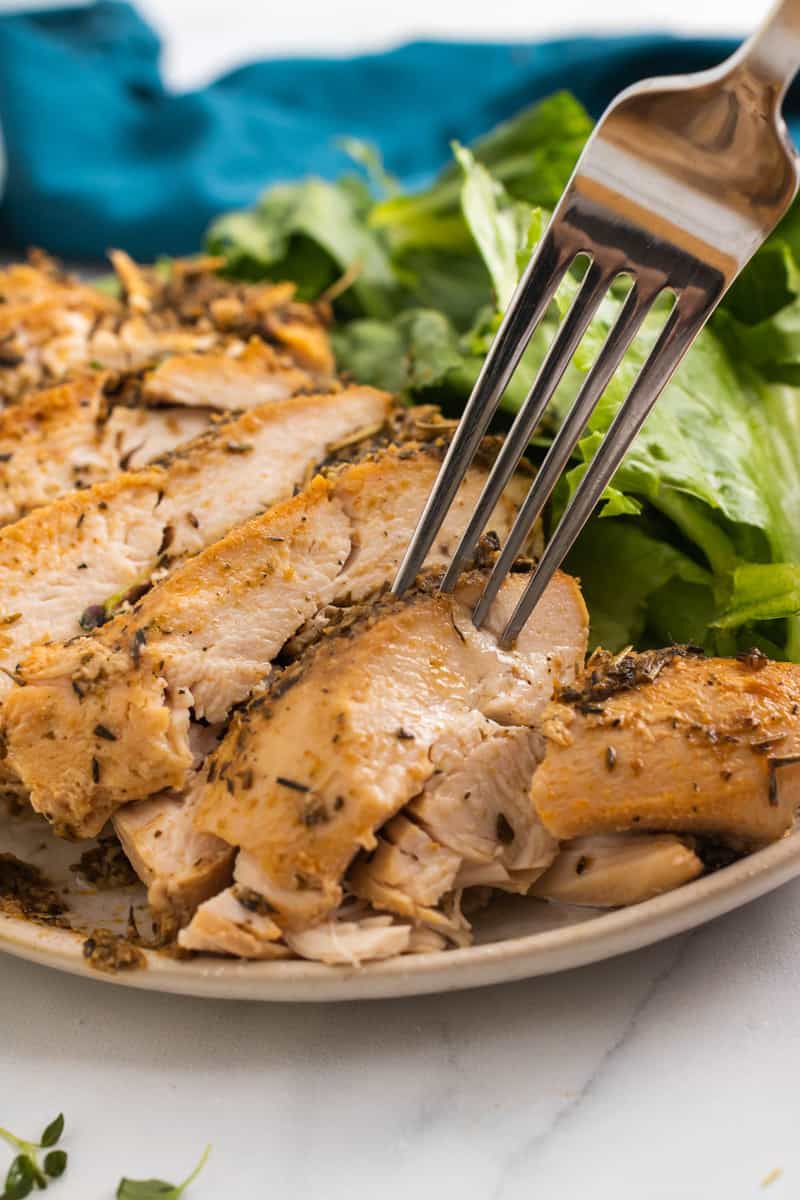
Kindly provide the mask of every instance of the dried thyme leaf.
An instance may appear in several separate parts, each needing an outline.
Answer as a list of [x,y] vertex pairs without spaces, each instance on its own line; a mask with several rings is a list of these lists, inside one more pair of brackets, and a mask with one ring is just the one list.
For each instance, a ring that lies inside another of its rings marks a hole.
[[71,865],[70,870],[81,876],[88,883],[100,891],[132,886],[138,879],[118,840],[114,835],[99,840],[98,844],[83,853],[77,863]]

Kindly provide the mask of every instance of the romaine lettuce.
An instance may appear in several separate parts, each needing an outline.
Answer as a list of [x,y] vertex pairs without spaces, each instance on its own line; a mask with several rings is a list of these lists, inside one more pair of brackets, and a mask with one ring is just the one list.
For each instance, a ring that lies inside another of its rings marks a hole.
[[[582,579],[592,618],[594,639],[608,647],[689,639],[721,653],[754,644],[800,661],[800,210],[794,210],[746,270],[661,397],[567,563]],[[271,189],[254,210],[222,216],[209,231],[209,249],[226,255],[230,272],[242,278],[294,278],[302,295],[313,299],[345,276],[350,285],[337,299],[334,339],[340,368],[353,377],[415,398],[436,398],[457,412],[470,390],[505,306],[590,130],[590,120],[575,100],[563,92],[508,121],[469,150],[456,145],[453,163],[422,193],[399,195],[374,154],[358,145],[353,155],[388,194],[375,200],[365,182],[347,178],[334,185],[317,180]],[[652,316],[595,410],[567,477],[553,499],[551,521],[579,480],[656,337],[667,311],[666,301]],[[606,300],[571,364],[531,450],[540,455],[592,364],[625,296],[620,286]],[[578,281],[576,272],[567,279],[502,401],[507,411],[519,408]]]

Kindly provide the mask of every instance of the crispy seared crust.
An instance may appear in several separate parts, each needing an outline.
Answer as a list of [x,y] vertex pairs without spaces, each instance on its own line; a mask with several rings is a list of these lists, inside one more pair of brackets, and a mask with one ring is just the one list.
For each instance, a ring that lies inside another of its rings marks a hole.
[[67,276],[50,260],[39,254],[32,263],[14,266],[0,273],[0,400],[13,402],[31,388],[49,385],[94,362],[116,370],[148,366],[164,355],[209,349],[230,339],[258,337],[271,345],[294,366],[311,375],[317,389],[332,383],[335,366],[326,327],[329,315],[323,306],[312,306],[295,301],[293,284],[237,285],[220,277],[215,260],[174,263],[166,280],[158,271],[138,267],[124,252],[113,253],[125,297],[124,303]]
[[[53,499],[84,481],[83,473],[77,475],[73,469],[75,447],[86,448],[89,461],[93,460],[88,483],[95,482],[95,471],[106,456],[97,453],[97,433],[101,415],[104,411],[103,377],[93,373],[82,376],[67,384],[27,395],[18,403],[0,412],[0,523],[4,524],[18,519],[32,509]],[[109,462],[104,474],[110,474],[116,464]]]
[[[34,638],[43,636],[44,630],[28,636],[25,608],[35,590],[35,583],[53,563],[54,555],[60,560],[65,571],[68,563],[97,544],[100,522],[114,532],[114,519],[122,504],[127,505],[129,516],[151,507],[165,481],[164,469],[151,468],[133,473],[123,473],[88,490],[67,494],[55,502],[37,509],[24,518],[0,530],[0,572],[3,578],[3,600],[6,631],[0,638],[0,654],[3,662],[7,662],[5,652],[12,644],[18,648],[27,646]],[[69,612],[69,629],[77,632],[82,607]],[[100,595],[93,596],[90,588],[85,592],[86,602],[105,599],[108,594],[105,589]],[[155,560],[148,554],[147,559],[151,569]],[[15,613],[20,613],[12,623],[9,618]]]
[[[386,595],[360,606],[329,635],[309,647],[298,662],[281,674],[266,694],[235,716],[225,739],[210,761],[208,782],[199,800],[196,827],[248,852],[275,888],[268,898],[281,924],[291,929],[310,926],[337,906],[342,896],[340,880],[358,850],[375,846],[374,830],[420,790],[433,769],[427,740],[397,735],[402,726],[395,720],[389,732],[380,721],[368,732],[356,714],[392,678],[399,668],[402,654],[422,624],[440,650],[441,678],[435,668],[430,675],[432,705],[442,689],[457,688],[460,676],[444,664],[457,662],[462,643],[453,619],[451,597],[437,594],[438,576],[400,597]],[[295,768],[284,775],[270,762],[271,752],[290,731]],[[314,697],[313,751],[308,736],[293,719],[296,704],[307,720],[309,712],[301,707],[310,692]],[[391,784],[398,772],[409,783],[399,792]],[[348,763],[351,777],[342,770]]]
[[91,285],[83,283],[60,268],[56,261],[40,251],[32,251],[27,262],[14,263],[0,271],[0,294],[4,305],[22,304],[39,300],[46,300],[51,303],[66,302],[72,304],[81,304],[89,310],[99,313],[114,312],[120,308],[117,302]]
[[325,306],[304,304],[295,299],[295,284],[289,283],[236,284],[217,273],[224,263],[221,259],[174,260],[167,275],[138,266],[123,252],[115,250],[112,260],[129,303],[134,311],[245,338],[258,336],[275,345],[290,356],[300,367],[313,373],[318,384],[334,375],[335,365],[326,327],[331,317]]
[[534,777],[531,797],[542,820],[556,838],[629,830],[675,831],[710,836],[740,847],[760,845],[783,835],[791,825],[799,769],[790,762],[799,750],[800,666],[757,659],[751,663],[701,657],[678,649],[654,654],[595,657],[589,665],[585,687],[561,695],[568,702],[552,706],[545,728],[549,742],[546,758]]

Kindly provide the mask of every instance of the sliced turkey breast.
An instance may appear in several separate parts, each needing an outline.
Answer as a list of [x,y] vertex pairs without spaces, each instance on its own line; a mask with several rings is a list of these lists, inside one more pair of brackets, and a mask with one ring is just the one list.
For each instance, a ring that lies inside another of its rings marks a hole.
[[430,755],[436,771],[420,795],[381,830],[375,852],[356,861],[347,881],[351,891],[379,909],[388,910],[428,926],[461,945],[469,940],[470,928],[456,906],[441,904],[452,893],[479,886],[524,894],[554,860],[559,846],[538,820],[530,800],[530,782],[545,751],[542,736],[529,727],[503,727],[476,713],[453,740],[444,739]]
[[360,966],[363,962],[383,960],[407,953],[412,949],[413,926],[395,922],[391,916],[366,912],[359,915],[339,914],[315,927],[285,935],[286,944],[296,956],[334,965]]
[[160,270],[141,271],[125,254],[115,253],[114,260],[127,299],[122,302],[90,286],[76,282],[41,255],[31,264],[16,265],[0,273],[0,402],[14,401],[32,387],[50,386],[76,369],[94,365],[119,371],[143,368],[165,355],[205,351],[230,339],[258,337],[274,346],[290,363],[313,375],[315,389],[329,386],[335,367],[323,307],[295,302],[293,284],[237,285],[217,275],[215,259],[173,264],[166,279]]
[[87,365],[91,357],[89,344],[98,320],[98,313],[86,303],[82,293],[69,302],[54,303],[46,298],[0,304],[0,402],[7,403],[15,400],[30,388],[42,386],[61,378],[74,367]]
[[247,344],[235,340],[217,350],[168,357],[145,377],[141,392],[143,402],[150,405],[205,407],[218,411],[246,410],[266,402],[284,399],[294,394],[319,392],[319,384],[313,376],[257,337],[252,337]]
[[137,469],[172,451],[213,424],[219,412],[244,410],[313,390],[311,376],[280,358],[274,350],[255,340],[247,348],[238,343],[203,354],[172,356],[146,375],[87,371],[58,386],[29,394],[0,414],[0,524],[8,523],[75,488],[85,488],[124,469]]
[[211,422],[211,413],[204,409],[150,409],[109,404],[107,375],[91,373],[51,389],[30,393],[0,414],[0,524],[6,524],[76,488],[85,488],[126,468],[137,469],[202,432]]
[[72,307],[82,306],[88,312],[104,313],[116,311],[119,306],[113,299],[89,284],[80,281],[60,268],[54,260],[40,251],[31,251],[27,262],[12,263],[0,270],[0,295],[3,305],[21,304],[39,301],[45,301],[53,306]]
[[142,318],[116,315],[99,319],[80,310],[53,308],[47,300],[24,305],[0,306],[0,399],[12,402],[32,388],[49,386],[76,370],[89,368],[125,371],[146,368],[163,356],[209,350],[224,341],[217,332],[175,327],[155,328]]
[[738,660],[706,658],[688,649],[674,648],[640,654],[594,655],[582,687],[566,691],[543,724],[548,740],[547,756],[532,780],[532,798],[539,816],[553,836],[564,839],[629,830],[701,834],[746,849],[781,837],[790,827],[800,792],[800,666],[771,662],[756,653]]
[[[423,459],[404,450],[381,456],[376,463],[345,469],[336,482],[337,494],[343,497],[352,526],[346,546],[341,547],[350,560],[346,569],[327,584],[316,600],[319,608],[307,626],[307,632],[291,645],[296,654],[302,649],[303,637],[315,637],[342,615],[342,609],[324,609],[331,599],[357,601],[369,592],[391,580],[433,474],[434,461],[428,452]],[[150,906],[163,928],[184,924],[199,901],[218,892],[220,874],[231,869],[232,849],[225,843],[194,831],[194,812],[202,781],[195,775],[187,785],[184,803],[172,796],[126,805],[114,815],[114,826],[138,874],[148,884]],[[453,528],[446,528],[433,559],[446,562],[451,552],[454,533],[461,529],[466,508],[478,485],[478,479],[468,481],[455,513]],[[226,704],[243,697],[245,688],[263,678],[268,668],[267,659],[290,627],[294,634],[298,614],[268,644],[255,673],[227,699]],[[286,506],[303,525],[309,520],[308,508],[299,497]],[[509,506],[496,511],[494,523],[500,534],[506,532],[512,514]],[[314,483],[315,507],[332,505],[331,496]],[[160,593],[166,605],[176,607],[165,584]],[[493,766],[491,755],[484,755],[484,767],[490,774]],[[312,524],[311,538],[320,543],[319,528]],[[528,810],[528,776],[524,778],[523,793]],[[188,625],[197,626],[203,618],[189,616]],[[452,747],[455,755],[463,748],[461,739]],[[197,840],[205,838],[203,852],[197,851]],[[194,697],[198,692],[198,683],[189,684]],[[297,612],[284,602],[283,613]],[[446,741],[441,748],[442,758],[448,753]],[[212,854],[208,852],[209,839],[215,843]],[[381,510],[376,513],[377,498],[381,498]],[[222,717],[222,710],[214,710],[215,717]],[[225,673],[222,662],[218,679]]]
[[326,326],[330,323],[330,312],[324,304],[311,305],[295,300],[296,286],[289,282],[247,284],[235,283],[217,273],[225,264],[223,259],[206,258],[171,261],[167,269],[139,267],[124,252],[114,251],[111,257],[129,307],[135,313],[145,314],[151,323],[171,322],[200,329],[210,329],[244,338],[257,336],[273,344],[314,375],[318,385],[334,377],[335,365]]
[[215,897],[212,904],[202,905],[195,916],[192,926],[191,950],[209,953],[226,953],[245,959],[264,960],[291,957],[291,949],[280,939],[281,931],[269,914],[268,907],[256,896],[252,897],[247,889],[240,889],[237,895],[234,889],[227,889]]
[[[116,807],[167,788],[184,788],[194,761],[190,743],[190,718],[219,722],[263,680],[280,649],[307,621],[333,622],[342,610],[320,611],[339,600],[364,596],[393,577],[439,468],[441,446],[392,448],[365,462],[315,478],[303,493],[239,527],[178,569],[141,599],[130,614],[122,614],[89,637],[41,647],[16,668],[20,686],[6,700],[4,719],[8,764],[30,792],[32,804],[62,831],[82,835],[100,829]],[[485,467],[475,467],[467,477],[434,549],[433,562],[447,562],[486,478]],[[492,520],[501,534],[508,529],[522,485],[509,488]],[[113,740],[96,736],[98,725],[113,733]]]
[[194,777],[182,795],[162,794],[156,798],[127,805],[116,814],[114,827],[127,857],[139,877],[148,888],[148,902],[162,937],[167,938],[189,920],[201,902],[227,887],[231,880],[235,851],[215,836],[196,830],[194,820],[198,801],[205,784],[205,775],[201,770]]
[[639,903],[671,890],[698,877],[703,872],[703,862],[688,842],[671,834],[640,834],[626,833],[577,838],[563,845],[553,863],[532,885],[531,894],[543,899],[570,904],[605,908],[626,906]]
[[319,924],[297,931],[278,931],[268,915],[258,910],[264,906],[257,895],[244,888],[231,888],[198,911],[190,933],[185,931],[184,938],[191,941],[194,952],[231,955],[252,960],[269,960],[289,955],[333,965],[358,967],[367,962],[383,960],[410,953],[429,953],[446,949],[447,941],[429,928],[406,923],[389,914],[378,914],[361,903],[350,900]]
[[[484,575],[462,579],[454,597],[436,593],[436,576],[405,597],[378,600],[312,647],[274,681],[267,694],[235,716],[223,742],[210,760],[208,781],[198,802],[196,827],[240,848],[234,889],[244,887],[261,898],[278,930],[301,931],[319,923],[341,904],[345,874],[358,853],[376,848],[376,831],[419,794],[437,773],[437,751],[446,740],[450,751],[461,730],[474,724],[476,713],[500,726],[532,727],[559,682],[571,679],[583,658],[587,620],[577,585],[565,575],[557,575],[512,652],[499,649],[497,638],[527,579],[513,575],[506,583],[487,627],[476,631],[469,616]],[[453,853],[436,853],[428,858],[425,877],[415,882],[422,903],[453,887],[460,864]],[[186,948],[194,948],[194,932],[207,916],[229,908],[230,894],[206,902],[179,939]],[[409,821],[397,836],[404,852],[413,857],[422,834]],[[508,840],[504,826],[496,840]]]
[[371,428],[387,415],[388,399],[373,390],[355,388],[337,395],[295,398],[267,404],[221,424],[172,455],[163,465],[121,474],[84,491],[69,494],[0,530],[0,669],[0,697],[13,686],[7,672],[14,672],[23,654],[38,640],[69,638],[104,621],[111,610],[133,590],[141,590],[173,564],[214,542],[233,526],[293,491],[326,453],[329,445],[363,427]]
[[372,905],[375,910],[393,913],[410,921],[417,927],[425,926],[455,945],[468,945],[470,940],[470,924],[460,911],[461,889],[458,882],[462,861],[458,854],[433,839],[426,830],[401,812],[386,824],[377,839],[375,849],[354,864],[347,879],[347,891]]

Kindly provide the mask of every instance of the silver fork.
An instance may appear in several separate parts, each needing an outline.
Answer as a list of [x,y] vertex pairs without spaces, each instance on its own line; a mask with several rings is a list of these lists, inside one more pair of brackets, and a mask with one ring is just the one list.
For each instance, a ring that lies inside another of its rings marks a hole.
[[572,454],[594,408],[660,293],[672,292],[674,304],[656,342],[551,537],[502,635],[503,644],[512,644],[601,497],[656,400],[724,293],[790,206],[798,188],[800,164],[780,113],[785,91],[800,66],[800,0],[781,0],[756,34],[720,67],[700,73],[646,81],[629,88],[610,106],[594,132],[513,297],[484,364],[393,585],[394,593],[402,593],[416,577],[523,353],[569,267],[578,256],[588,255],[589,267],[494,464],[474,512],[442,581],[442,590],[452,590],[582,338],[614,279],[626,274],[633,282],[619,315],[547,453],[474,610],[475,625],[482,624],[499,589]]

